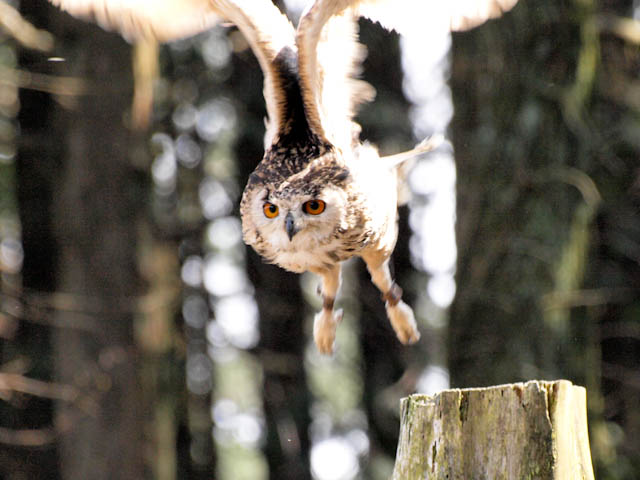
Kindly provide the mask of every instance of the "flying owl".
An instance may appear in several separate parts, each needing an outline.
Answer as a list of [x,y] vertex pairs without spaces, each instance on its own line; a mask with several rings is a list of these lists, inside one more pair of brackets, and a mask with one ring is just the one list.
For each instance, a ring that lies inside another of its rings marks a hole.
[[128,39],[148,37],[166,41],[195,34],[223,21],[234,23],[246,38],[258,60],[264,75],[264,94],[267,110],[264,157],[248,180],[240,205],[244,241],[269,262],[296,273],[311,271],[320,277],[323,308],[314,318],[314,340],[320,352],[331,353],[342,311],[334,311],[334,302],[340,286],[341,263],[355,255],[363,259],[374,283],[381,292],[389,320],[399,340],[406,345],[416,342],[420,337],[412,310],[402,299],[402,291],[390,274],[389,261],[397,239],[397,221],[399,165],[412,154],[430,149],[431,142],[406,155],[380,157],[375,147],[359,140],[360,126],[352,120],[358,105],[373,98],[373,88],[356,78],[364,55],[362,46],[357,42],[357,18],[363,15],[401,33],[415,24],[416,15],[440,18],[448,29],[456,30],[470,28],[511,8],[516,0],[473,0],[442,2],[426,0],[316,0],[303,13],[296,29],[281,11],[269,0],[50,0],[74,15],[94,20],[104,28],[118,30]]

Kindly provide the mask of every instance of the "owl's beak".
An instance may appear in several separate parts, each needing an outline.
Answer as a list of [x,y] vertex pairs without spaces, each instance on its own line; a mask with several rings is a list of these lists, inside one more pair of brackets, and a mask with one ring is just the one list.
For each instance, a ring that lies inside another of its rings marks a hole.
[[291,241],[296,233],[298,233],[299,229],[291,212],[288,212],[285,217],[285,229],[290,240]]

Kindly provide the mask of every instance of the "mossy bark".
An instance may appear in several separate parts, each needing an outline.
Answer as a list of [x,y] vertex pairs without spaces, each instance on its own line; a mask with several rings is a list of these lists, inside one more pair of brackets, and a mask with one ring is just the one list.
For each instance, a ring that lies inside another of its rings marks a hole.
[[594,480],[587,430],[586,407],[586,390],[565,380],[552,382],[534,381],[484,388],[446,390],[434,396],[414,395],[402,400],[400,435],[393,480],[435,479],[577,479]]

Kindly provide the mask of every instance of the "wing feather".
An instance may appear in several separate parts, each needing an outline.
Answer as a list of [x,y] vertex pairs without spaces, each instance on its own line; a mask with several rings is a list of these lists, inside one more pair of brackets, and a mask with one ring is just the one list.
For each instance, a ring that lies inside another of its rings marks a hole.
[[364,47],[357,42],[357,15],[349,7],[349,1],[341,0],[317,0],[302,16],[296,34],[296,39],[299,55],[300,82],[307,116],[310,126],[315,133],[346,151],[358,137],[360,128],[352,119],[359,104],[372,99],[375,92],[369,84],[356,78],[360,71],[361,62],[365,54]]
[[94,21],[107,30],[116,30],[129,40],[150,37],[162,42],[169,41],[197,34],[223,21],[229,21],[236,25],[246,38],[258,60],[264,75],[264,93],[268,115],[265,144],[270,145],[273,138],[284,122],[284,96],[280,76],[274,66],[274,59],[283,48],[289,47],[295,51],[295,32],[290,22],[270,0],[49,0],[74,16]]
[[53,0],[49,0],[55,5],[77,17],[93,21],[106,30],[115,30],[122,34],[126,39],[131,41],[143,37],[151,37],[161,42],[169,41],[190,36],[210,28],[221,20],[220,15],[212,8],[209,0]]
[[459,31],[473,28],[490,19],[496,18],[509,10],[516,4],[518,0],[451,0],[447,1],[433,0],[352,0],[350,5],[357,8],[361,15],[378,22],[387,29],[405,33],[412,29],[429,27],[433,26],[445,28],[451,31]]
[[296,32],[296,43],[298,48],[301,89],[306,112],[312,131],[344,149],[352,145],[359,132],[359,127],[352,119],[359,104],[373,98],[373,89],[366,83],[356,79],[365,50],[357,41],[357,16],[364,16],[378,22],[385,28],[408,34],[412,29],[437,28],[445,30],[460,30],[472,28],[491,18],[495,18],[514,6],[518,0],[317,0],[303,14]]
[[359,126],[352,120],[358,105],[373,98],[373,89],[366,83],[356,79],[365,50],[357,41],[357,16],[362,15],[379,22],[386,28],[406,33],[412,29],[430,27],[458,30],[471,28],[512,8],[517,0],[454,0],[450,2],[431,0],[316,0],[302,17],[296,33],[288,20],[270,0],[49,0],[73,15],[93,20],[104,28],[117,31],[130,40],[147,37],[162,41],[169,41],[201,32],[224,20],[234,23],[246,37],[264,72],[264,92],[268,116],[265,146],[269,146],[286,123],[286,95],[283,77],[275,62],[279,52],[288,47],[293,52],[298,51],[300,88],[307,120],[312,132],[346,150],[358,139]]
[[264,142],[266,147],[270,146],[284,126],[287,121],[286,114],[286,98],[281,73],[276,66],[276,58],[283,49],[288,48],[295,52],[295,32],[291,23],[270,0],[210,0],[226,19],[236,24],[248,41],[260,64],[264,77],[264,83],[263,92],[266,104],[268,116]]

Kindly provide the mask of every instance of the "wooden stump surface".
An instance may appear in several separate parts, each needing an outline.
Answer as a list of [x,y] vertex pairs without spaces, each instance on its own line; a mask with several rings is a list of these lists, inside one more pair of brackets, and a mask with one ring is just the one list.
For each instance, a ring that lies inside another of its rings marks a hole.
[[565,380],[551,381],[534,381],[483,388],[445,390],[434,396],[413,395],[402,400],[400,436],[392,480],[435,479],[439,480],[476,479],[519,479],[594,480],[588,437],[586,410],[586,390]]

